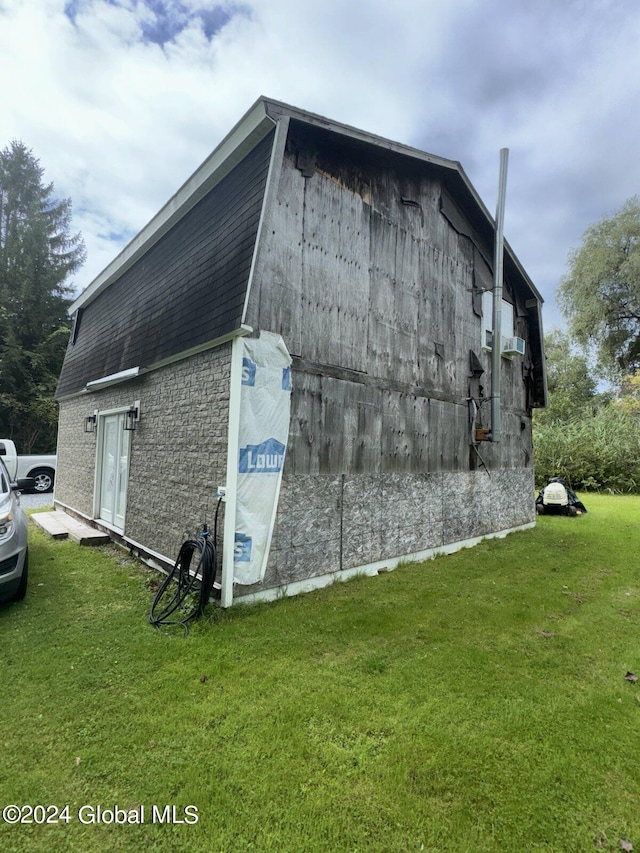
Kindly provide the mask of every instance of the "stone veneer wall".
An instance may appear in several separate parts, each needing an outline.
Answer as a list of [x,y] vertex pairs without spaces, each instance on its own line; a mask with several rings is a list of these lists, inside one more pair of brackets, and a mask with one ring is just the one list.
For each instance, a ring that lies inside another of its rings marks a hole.
[[[533,471],[532,467],[497,470],[422,474],[288,475],[285,469],[270,557],[264,582],[250,587],[235,586],[236,597],[371,563],[438,548],[535,522]],[[186,532],[195,532],[203,520],[213,523],[215,489],[226,481],[231,344],[227,344],[110,389],[61,401],[57,476],[54,499],[87,516],[92,517],[97,435],[83,433],[84,417],[97,409],[104,411],[141,401],[141,419],[132,437],[125,536],[173,562]]]
[[141,416],[136,431],[131,434],[130,466],[124,535],[128,538],[174,561],[186,531],[195,532],[203,521],[213,522],[216,486],[226,484],[226,475],[231,347],[229,343],[105,390],[60,401],[57,478],[54,499],[89,517],[93,515],[93,503],[97,437],[83,432],[84,418],[96,409],[103,411],[131,405],[136,399],[141,401]]
[[535,522],[533,468],[486,471],[422,474],[393,474],[284,477],[271,552],[264,582],[250,587],[235,586],[236,597],[322,575],[446,546]]

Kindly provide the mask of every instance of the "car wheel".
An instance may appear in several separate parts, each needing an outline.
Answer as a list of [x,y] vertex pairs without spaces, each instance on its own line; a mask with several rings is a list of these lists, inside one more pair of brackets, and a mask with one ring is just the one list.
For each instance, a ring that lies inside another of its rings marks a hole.
[[28,578],[28,549],[25,553],[25,555],[22,576],[19,586],[13,598],[13,601],[20,601],[24,599],[26,594]]
[[54,481],[54,475],[50,470],[44,469],[35,469],[29,476],[33,478],[35,482],[34,485],[34,491],[41,493],[49,492],[53,489]]

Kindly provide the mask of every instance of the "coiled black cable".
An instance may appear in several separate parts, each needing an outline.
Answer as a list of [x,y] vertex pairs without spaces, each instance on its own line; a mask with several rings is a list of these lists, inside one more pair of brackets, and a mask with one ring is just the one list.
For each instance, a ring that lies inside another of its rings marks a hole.
[[[210,598],[215,579],[217,563],[217,525],[220,500],[215,511],[214,536],[210,536],[206,523],[201,533],[195,538],[187,539],[182,545],[172,570],[165,577],[156,594],[149,613],[149,622],[155,627],[182,625],[186,635],[188,631],[188,622],[201,615]],[[192,562],[195,554],[199,555],[197,564],[192,570]]]

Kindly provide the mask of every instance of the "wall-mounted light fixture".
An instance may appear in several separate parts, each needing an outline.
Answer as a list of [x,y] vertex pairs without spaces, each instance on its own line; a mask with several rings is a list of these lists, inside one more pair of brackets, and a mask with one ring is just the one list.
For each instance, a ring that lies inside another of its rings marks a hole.
[[96,428],[97,416],[94,414],[85,417],[84,422],[84,433],[93,433]]
[[134,405],[129,408],[125,413],[124,424],[124,430],[131,431],[135,431],[138,418],[138,407]]

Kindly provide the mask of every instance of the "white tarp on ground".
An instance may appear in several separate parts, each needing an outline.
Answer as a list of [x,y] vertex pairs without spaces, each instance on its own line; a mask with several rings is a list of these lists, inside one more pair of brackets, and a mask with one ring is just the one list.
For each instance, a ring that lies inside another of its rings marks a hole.
[[261,331],[260,338],[243,338],[242,384],[240,402],[239,450],[234,556],[234,582],[245,585],[256,583],[264,578],[274,526],[289,430],[291,389],[291,359],[281,335]]

